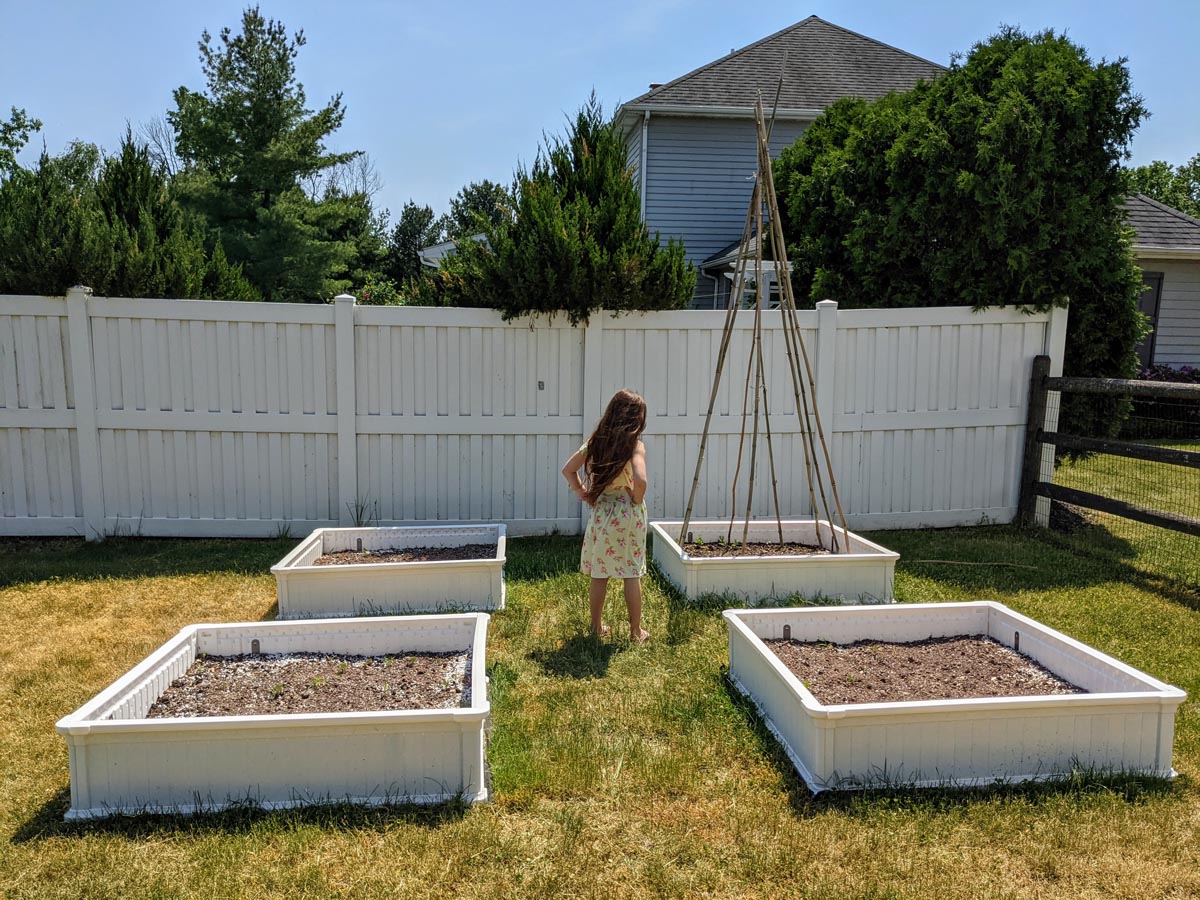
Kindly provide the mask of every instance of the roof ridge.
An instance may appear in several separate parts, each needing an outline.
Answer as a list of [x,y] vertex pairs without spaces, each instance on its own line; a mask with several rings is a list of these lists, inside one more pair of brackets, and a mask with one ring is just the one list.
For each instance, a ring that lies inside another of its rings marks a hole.
[[852,36],[874,43],[919,61],[943,70],[948,70],[947,66],[933,61],[896,46],[845,27],[814,15],[809,17]]
[[1135,192],[1133,196],[1144,201],[1161,210],[1181,219],[1185,222],[1196,227],[1200,228],[1200,220],[1184,212],[1159,201],[1141,192]]
[[813,21],[817,21],[829,24],[815,15],[810,15],[804,19],[749,44],[744,47],[717,58],[670,81],[664,83],[630,100],[628,104],[638,103],[647,99],[674,86],[683,81],[726,61],[749,51],[766,42],[798,29]]
[[622,106],[635,104],[652,100],[659,95],[698,75],[751,51],[765,44],[795,32],[811,24],[818,23],[858,39],[888,50],[924,64],[945,71],[947,67],[903,49],[829,21],[814,14],[753,42],[681,75],[650,90],[632,99]]

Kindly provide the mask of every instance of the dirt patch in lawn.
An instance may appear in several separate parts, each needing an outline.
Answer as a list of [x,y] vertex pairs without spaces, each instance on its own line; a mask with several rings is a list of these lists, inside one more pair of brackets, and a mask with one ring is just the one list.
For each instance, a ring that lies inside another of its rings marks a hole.
[[768,639],[765,643],[823,704],[842,704],[1087,693],[1045,669],[1030,658],[982,635],[933,638],[907,643],[859,641],[847,645]]
[[208,656],[196,660],[185,674],[171,683],[149,711],[148,718],[405,710],[453,708],[469,704],[470,689],[469,655],[468,651],[441,653],[425,652],[371,657],[314,653]]
[[322,555],[314,561],[313,565],[338,565],[462,560],[495,559],[497,552],[497,544],[478,543],[454,547],[429,547],[393,548],[360,551],[352,550],[335,552]]
[[749,542],[745,544],[734,542],[714,542],[696,543],[690,542],[683,545],[684,552],[691,558],[789,556],[801,555],[805,556],[827,555],[831,552],[822,547],[796,542]]

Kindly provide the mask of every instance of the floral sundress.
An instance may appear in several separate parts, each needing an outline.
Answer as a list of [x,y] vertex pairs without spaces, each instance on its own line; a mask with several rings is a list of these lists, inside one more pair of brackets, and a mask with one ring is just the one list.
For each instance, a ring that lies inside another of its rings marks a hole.
[[[634,504],[626,488],[632,488],[632,466],[627,464],[626,469],[607,488],[591,509],[591,514],[585,531],[581,556],[580,571],[594,578],[639,578],[646,574],[647,515],[645,501]],[[586,455],[586,444],[579,450]]]

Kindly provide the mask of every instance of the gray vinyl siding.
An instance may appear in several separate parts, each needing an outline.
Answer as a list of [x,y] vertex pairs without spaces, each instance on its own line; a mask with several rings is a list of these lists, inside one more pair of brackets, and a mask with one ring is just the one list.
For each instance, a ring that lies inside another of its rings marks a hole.
[[1200,366],[1200,260],[1164,260],[1138,259],[1139,266],[1146,272],[1160,272],[1164,275],[1155,339],[1153,360],[1157,364]]
[[627,165],[634,174],[635,179],[640,180],[640,176],[642,125],[640,119],[627,134],[626,140],[627,152]]
[[[693,118],[652,115],[649,121],[646,190],[646,222],[651,231],[659,231],[664,239],[671,237],[683,239],[688,259],[696,265],[742,236],[757,158],[755,124],[751,119]],[[802,134],[807,123],[792,121],[777,121],[771,139],[772,156],[776,156]],[[694,303],[697,307],[713,306],[715,281],[701,276],[698,280]]]

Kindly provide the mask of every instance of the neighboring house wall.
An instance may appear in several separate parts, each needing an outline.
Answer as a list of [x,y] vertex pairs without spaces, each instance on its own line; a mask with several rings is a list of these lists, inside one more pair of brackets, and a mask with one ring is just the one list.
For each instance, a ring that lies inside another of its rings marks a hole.
[[1155,337],[1153,362],[1157,364],[1199,366],[1200,362],[1200,260],[1158,260],[1140,257],[1137,264],[1146,272],[1159,272],[1164,276]]
[[[646,169],[645,219],[650,230],[660,232],[663,238],[678,238],[684,241],[688,260],[696,265],[741,237],[757,164],[757,145],[754,120],[746,118],[707,118],[652,115],[649,122]],[[773,157],[800,138],[808,123],[799,121],[777,121],[770,140]],[[694,306],[712,308],[716,280],[701,276],[697,281]],[[635,130],[640,154],[640,125]]]
[[634,173],[634,177],[640,181],[641,149],[642,145],[642,123],[639,118],[626,134],[627,164]]

